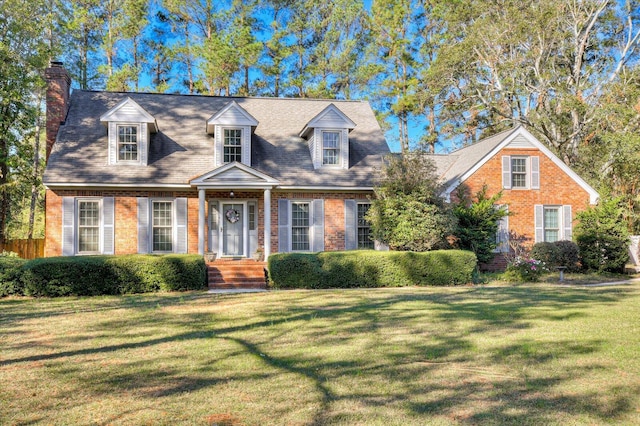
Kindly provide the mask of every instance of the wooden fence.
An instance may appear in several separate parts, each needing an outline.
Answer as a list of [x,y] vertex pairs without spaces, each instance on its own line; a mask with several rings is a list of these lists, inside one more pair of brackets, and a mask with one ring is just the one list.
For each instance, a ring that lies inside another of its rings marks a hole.
[[0,251],[9,251],[17,253],[19,257],[26,259],[32,259],[44,257],[44,239],[22,239],[20,240],[13,240],[7,241],[3,244],[0,243]]

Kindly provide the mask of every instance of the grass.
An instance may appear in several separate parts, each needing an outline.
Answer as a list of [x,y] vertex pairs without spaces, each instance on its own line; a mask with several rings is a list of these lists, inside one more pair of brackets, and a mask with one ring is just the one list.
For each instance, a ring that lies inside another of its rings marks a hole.
[[0,424],[200,424],[204,425],[277,424],[399,425],[454,424],[640,424],[640,284],[614,287],[560,287],[541,284],[534,286],[383,289],[375,290],[289,291],[236,295],[212,295],[196,293],[55,299],[8,298],[0,301]]

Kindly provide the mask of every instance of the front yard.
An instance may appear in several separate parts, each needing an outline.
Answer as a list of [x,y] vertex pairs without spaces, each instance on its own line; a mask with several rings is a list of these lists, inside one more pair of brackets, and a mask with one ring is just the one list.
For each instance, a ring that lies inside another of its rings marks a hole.
[[640,284],[615,287],[576,288],[541,285],[537,286],[379,289],[375,290],[289,291],[236,295],[210,295],[199,292],[68,299],[0,299],[0,424],[287,424],[365,424],[394,425],[421,424],[640,424]]

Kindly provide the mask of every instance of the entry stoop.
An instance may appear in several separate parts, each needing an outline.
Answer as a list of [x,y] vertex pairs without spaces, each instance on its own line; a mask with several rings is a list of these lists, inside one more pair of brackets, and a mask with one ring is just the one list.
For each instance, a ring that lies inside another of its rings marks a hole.
[[216,259],[215,261],[207,263],[208,285],[209,289],[266,289],[266,284],[265,271],[266,263],[257,261],[250,259]]

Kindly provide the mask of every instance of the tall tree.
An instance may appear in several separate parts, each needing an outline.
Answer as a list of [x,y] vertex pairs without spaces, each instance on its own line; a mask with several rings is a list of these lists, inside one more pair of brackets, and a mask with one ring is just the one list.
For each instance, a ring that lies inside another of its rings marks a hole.
[[380,67],[380,76],[378,83],[377,91],[382,98],[386,108],[397,118],[398,138],[402,152],[409,152],[409,136],[408,132],[410,115],[416,110],[416,90],[418,82],[416,72],[416,53],[419,45],[422,41],[414,19],[421,9],[417,1],[411,0],[375,0],[372,4],[372,36],[371,53]]
[[40,73],[51,56],[49,40],[52,36],[46,32],[50,29],[50,12],[48,3],[39,1],[27,2],[7,0],[0,4],[0,243],[6,239],[7,225],[11,215],[11,187],[15,181],[12,178],[12,164],[20,158],[17,154],[25,142],[24,137],[34,125],[39,105],[34,102],[33,94],[43,87]]

